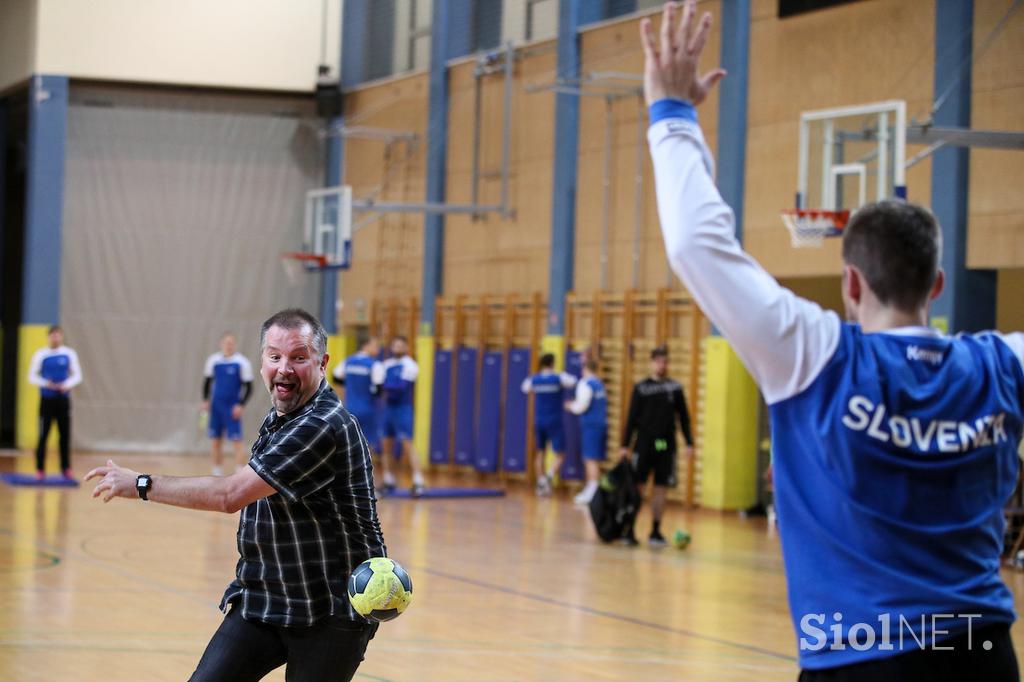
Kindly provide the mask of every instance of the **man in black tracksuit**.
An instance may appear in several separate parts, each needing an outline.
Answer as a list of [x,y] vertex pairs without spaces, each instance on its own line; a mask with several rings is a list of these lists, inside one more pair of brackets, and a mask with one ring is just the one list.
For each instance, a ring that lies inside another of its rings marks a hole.
[[[693,440],[686,401],[680,384],[667,377],[668,357],[666,347],[657,347],[651,353],[652,375],[634,386],[620,452],[623,458],[632,456],[638,486],[645,485],[651,473],[654,472],[654,491],[652,501],[652,528],[649,540],[651,546],[659,547],[667,544],[660,528],[668,488],[676,485],[676,419],[687,444],[686,457],[692,456]],[[637,544],[631,526],[625,538],[626,543]]]

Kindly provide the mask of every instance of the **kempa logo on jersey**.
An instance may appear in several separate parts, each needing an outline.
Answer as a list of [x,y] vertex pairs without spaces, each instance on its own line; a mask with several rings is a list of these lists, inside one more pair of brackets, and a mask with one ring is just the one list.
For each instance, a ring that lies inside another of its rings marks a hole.
[[904,448],[909,448],[914,444],[920,452],[927,452],[936,447],[939,452],[948,453],[964,452],[985,446],[1007,442],[1008,438],[1005,428],[1005,413],[986,415],[970,421],[933,420],[923,421],[915,417],[910,418],[897,414],[887,415],[886,406],[882,404],[876,405],[865,396],[855,395],[848,400],[847,414],[842,417],[842,424],[854,431],[865,431],[869,437]]
[[[826,649],[837,651],[849,649],[864,651],[875,649],[882,651],[903,651],[912,649],[953,650],[952,646],[945,646],[941,643],[951,631],[943,628],[948,627],[951,620],[961,621],[966,620],[967,649],[972,650],[975,644],[973,637],[973,621],[982,618],[981,614],[922,614],[919,619],[908,620],[901,614],[882,613],[877,615],[877,624],[858,622],[845,626],[846,631],[844,636],[843,613],[837,612],[831,614],[831,624],[826,626],[826,613],[805,614],[800,621],[801,638],[798,647],[803,651],[820,651]],[[981,647],[988,652],[993,645],[990,640],[981,641]],[[963,634],[959,627],[955,634]]]
[[938,350],[930,349],[923,349],[915,345],[911,345],[907,347],[907,359],[913,361],[922,361],[937,365],[942,363],[943,357],[943,352]]

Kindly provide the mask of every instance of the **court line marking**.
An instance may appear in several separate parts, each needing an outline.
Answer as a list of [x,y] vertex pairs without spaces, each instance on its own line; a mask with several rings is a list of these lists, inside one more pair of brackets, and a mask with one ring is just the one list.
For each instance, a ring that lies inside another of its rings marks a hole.
[[570,609],[585,613],[665,632],[681,635],[746,651],[757,653],[770,658],[796,663],[795,657],[753,645],[733,641],[680,628],[676,628],[630,616],[527,592],[475,579],[448,573],[420,565],[417,569],[434,576],[468,584],[538,602]]

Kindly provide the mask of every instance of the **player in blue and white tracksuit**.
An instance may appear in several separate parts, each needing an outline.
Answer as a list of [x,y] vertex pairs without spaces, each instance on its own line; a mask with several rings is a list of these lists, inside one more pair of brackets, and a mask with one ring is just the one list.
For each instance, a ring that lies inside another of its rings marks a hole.
[[392,464],[389,459],[393,458],[395,466],[403,455],[403,450],[408,449],[407,459],[412,471],[412,484],[411,489],[413,496],[421,496],[425,490],[425,482],[421,469],[421,465],[413,444],[414,422],[414,392],[418,371],[418,364],[408,353],[408,341],[399,335],[393,339],[391,346],[391,356],[383,362],[383,387],[384,394],[383,432],[384,440],[384,471],[385,491],[391,491],[396,487]]
[[[677,276],[750,370],[769,405],[773,438],[776,503],[792,619],[796,632],[803,680],[914,680],[937,679],[1017,680],[1017,664],[1008,629],[1015,618],[1013,598],[999,574],[1005,524],[1002,511],[1017,482],[1019,444],[1024,425],[1024,335],[989,333],[947,336],[926,326],[930,301],[941,292],[940,234],[933,217],[923,208],[895,200],[871,204],[854,213],[843,235],[843,297],[850,323],[781,287],[736,241],[734,216],[714,186],[712,161],[691,103],[698,104],[721,74],[696,77],[696,63],[711,20],[706,16],[698,25],[664,33],[663,41],[684,40],[689,47],[657,44],[648,21],[644,22],[646,65],[645,90],[652,120],[648,135],[654,166],[658,207],[667,255]],[[688,3],[684,16],[693,17],[694,7]]]
[[384,370],[382,362],[378,358],[380,351],[379,344],[376,338],[370,337],[363,342],[358,352],[350,356],[336,366],[333,373],[334,384],[344,387],[344,406],[356,419],[374,453],[380,454],[381,406],[381,387],[384,382]]
[[246,465],[247,459],[242,442],[242,413],[245,405],[250,396],[254,375],[248,358],[236,352],[236,340],[233,334],[225,332],[220,341],[220,351],[209,356],[204,366],[203,407],[208,414],[207,435],[211,440],[211,451],[214,475],[222,475],[222,439],[226,436],[232,443],[236,469]]
[[[564,462],[565,440],[563,415],[564,411],[564,390],[572,388],[576,383],[576,378],[567,372],[555,372],[555,355],[548,353],[541,356],[539,363],[539,372],[527,377],[521,384],[522,393],[534,393],[534,426],[536,457],[537,495],[550,495],[553,478]],[[549,443],[554,455],[549,465],[545,470],[546,449]]]
[[48,346],[36,351],[31,358],[28,382],[40,388],[39,431],[36,452],[36,478],[42,480],[45,475],[45,465],[46,443],[52,423],[56,420],[59,437],[60,467],[65,478],[73,478],[70,461],[71,418],[70,390],[82,382],[82,377],[77,352],[63,345],[63,332],[59,326],[53,325],[48,332]]
[[574,499],[575,503],[582,505],[588,504],[598,488],[600,473],[599,463],[606,459],[607,445],[607,395],[604,384],[597,375],[598,364],[595,359],[588,359],[584,364],[583,375],[576,385],[575,399],[565,404],[566,409],[580,417],[581,451],[586,473],[586,483],[583,489]]

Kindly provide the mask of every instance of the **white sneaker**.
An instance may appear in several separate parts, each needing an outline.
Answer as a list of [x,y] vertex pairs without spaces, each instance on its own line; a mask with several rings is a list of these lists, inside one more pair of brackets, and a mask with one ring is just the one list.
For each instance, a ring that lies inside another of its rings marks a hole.
[[549,496],[552,491],[551,481],[548,476],[541,476],[537,479],[536,490],[536,494],[539,496]]
[[587,483],[583,489],[574,498],[574,504],[582,506],[589,505],[597,489],[597,483]]

